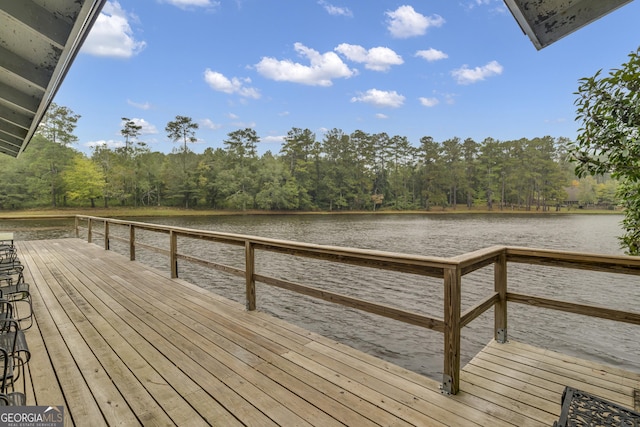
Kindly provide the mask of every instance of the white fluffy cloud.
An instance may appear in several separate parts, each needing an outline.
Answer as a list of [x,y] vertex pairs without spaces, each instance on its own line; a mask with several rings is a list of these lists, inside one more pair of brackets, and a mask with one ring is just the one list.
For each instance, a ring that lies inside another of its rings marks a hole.
[[412,6],[404,5],[393,11],[386,12],[388,19],[388,29],[392,36],[396,38],[406,38],[424,35],[430,27],[440,27],[446,22],[440,15],[425,16],[415,11]]
[[[141,127],[140,132],[141,135],[156,134],[158,133],[156,126],[148,122],[144,119],[140,118],[131,118],[133,119],[129,119],[136,125]],[[121,125],[123,126],[124,125],[124,121],[122,121]]]
[[236,77],[229,79],[219,72],[213,71],[210,69],[206,69],[204,73],[204,81],[214,90],[229,94],[233,94],[235,93],[243,97],[257,99],[261,97],[259,90],[245,85],[252,82],[249,78],[240,79]]
[[439,100],[436,98],[419,97],[420,104],[426,107],[432,107],[437,105],[438,103],[439,105]]
[[315,50],[307,47],[300,43],[295,43],[294,48],[299,55],[309,60],[309,65],[294,62],[290,60],[280,60],[270,57],[263,57],[259,63],[255,66],[258,72],[266,78],[278,81],[285,81],[314,86],[330,86],[333,84],[332,80],[338,78],[348,78],[357,74],[357,70],[350,69],[340,58],[335,52],[327,52],[322,54]]
[[416,52],[415,56],[420,57],[430,62],[432,62],[448,58],[447,54],[439,50],[432,48],[425,50],[420,50]]
[[395,91],[387,91],[379,90],[374,88],[362,93],[357,96],[352,98],[350,102],[361,102],[370,104],[379,107],[384,107],[397,108],[403,105],[405,98],[404,96],[399,94]]
[[335,6],[323,0],[318,0],[318,4],[322,5],[327,12],[331,15],[335,15],[351,17],[353,15],[351,10],[345,7],[341,7]]
[[125,12],[117,1],[106,2],[102,10],[88,36],[83,46],[82,51],[91,55],[108,57],[125,58],[129,58],[136,55],[145,48],[146,42],[136,40],[131,27],[129,23],[129,19],[136,19],[135,16],[129,15]]
[[465,85],[475,83],[484,80],[489,77],[502,74],[503,70],[503,66],[496,61],[492,61],[483,66],[476,67],[472,69],[465,65],[460,68],[453,70],[451,73],[454,78],[457,82],[459,84]]
[[365,64],[365,68],[376,71],[388,71],[392,65],[399,65],[404,62],[401,56],[391,49],[386,47],[375,47],[368,50],[361,46],[342,43],[334,49],[336,51],[352,61]]

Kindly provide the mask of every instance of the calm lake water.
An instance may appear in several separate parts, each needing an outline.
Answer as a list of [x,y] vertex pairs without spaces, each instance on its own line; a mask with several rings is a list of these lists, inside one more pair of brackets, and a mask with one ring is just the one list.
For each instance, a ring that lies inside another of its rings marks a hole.
[[[322,244],[435,256],[449,257],[494,245],[510,245],[612,254],[622,254],[617,237],[621,232],[619,215],[461,215],[440,214],[436,215],[284,215],[230,216],[135,219],[140,221]],[[258,284],[258,309],[438,380],[441,379],[443,338],[442,334]],[[442,318],[442,280],[284,256],[256,251],[256,272]],[[509,338],[515,340],[640,371],[640,329],[635,326],[513,304],[509,308]],[[544,267],[509,264],[509,290],[638,312],[640,305],[640,288],[637,277]],[[244,279],[180,262],[180,277],[244,304]],[[0,221],[0,231],[15,231],[16,240],[73,237],[72,221]],[[179,251],[243,269],[244,257],[242,248],[179,238]],[[493,314],[491,310],[464,328],[462,336],[463,365],[492,338]],[[487,296],[493,289],[493,268],[489,267],[463,277],[463,310]],[[168,272],[168,258],[148,251],[138,250],[137,259]],[[168,249],[168,236],[153,233],[136,232],[138,240]],[[112,249],[126,255],[128,248],[124,243],[112,242]],[[125,236],[127,231],[113,226],[111,232]]]

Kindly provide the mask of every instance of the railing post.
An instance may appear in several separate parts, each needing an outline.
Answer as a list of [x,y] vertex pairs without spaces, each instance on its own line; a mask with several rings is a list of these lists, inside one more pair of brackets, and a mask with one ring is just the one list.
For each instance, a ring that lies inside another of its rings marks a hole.
[[498,257],[494,266],[494,289],[498,294],[499,298],[494,308],[495,317],[494,326],[494,339],[500,343],[505,343],[508,337],[507,334],[507,270],[506,251],[503,251]]
[[88,243],[92,243],[92,220],[93,219],[89,218],[87,220],[87,229],[88,227],[87,235],[87,239]]
[[172,230],[170,230],[170,256],[171,278],[178,278],[177,250],[177,234]]
[[461,324],[460,320],[461,314],[461,270],[457,266],[444,269],[444,320],[445,324],[444,337],[444,368],[443,373],[442,392],[450,394],[457,394],[459,389],[460,371],[460,352]]
[[78,216],[75,216],[75,222],[74,220],[75,230],[75,237],[78,238],[79,238],[79,220]]
[[106,219],[104,222],[104,248],[105,250],[109,250],[109,223]]
[[129,224],[129,245],[130,259],[131,261],[135,261],[136,256],[135,249],[135,228],[133,224]]
[[253,244],[248,239],[245,243],[245,268],[246,290],[246,308],[248,311],[252,311],[256,309],[256,295],[255,278],[254,274],[255,270],[255,249]]

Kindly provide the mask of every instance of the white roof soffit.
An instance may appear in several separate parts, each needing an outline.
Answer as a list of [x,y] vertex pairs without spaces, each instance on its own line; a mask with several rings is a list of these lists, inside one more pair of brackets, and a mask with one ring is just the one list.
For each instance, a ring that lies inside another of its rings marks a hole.
[[93,24],[99,14],[106,0],[0,0],[0,152],[15,157],[23,151],[31,139]]
[[535,47],[539,50],[557,41],[563,37],[596,20],[633,0],[503,0],[526,35],[530,38]]

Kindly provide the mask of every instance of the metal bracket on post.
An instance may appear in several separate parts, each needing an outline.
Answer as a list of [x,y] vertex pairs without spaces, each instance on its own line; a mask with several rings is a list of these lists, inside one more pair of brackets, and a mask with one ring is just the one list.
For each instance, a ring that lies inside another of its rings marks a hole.
[[503,344],[507,342],[507,330],[506,328],[496,329],[496,341],[499,343]]
[[453,380],[452,379],[449,375],[443,374],[443,379],[442,383],[440,387],[440,390],[442,394],[451,395],[452,388],[452,384]]

